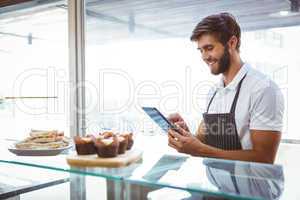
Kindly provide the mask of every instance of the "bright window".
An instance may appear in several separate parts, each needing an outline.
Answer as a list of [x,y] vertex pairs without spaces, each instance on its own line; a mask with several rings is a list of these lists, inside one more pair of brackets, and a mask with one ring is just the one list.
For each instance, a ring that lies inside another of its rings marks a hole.
[[23,139],[29,133],[30,129],[47,130],[51,130],[56,129],[64,131],[68,134],[68,122],[67,117],[69,101],[68,96],[68,31],[67,10],[56,5],[50,5],[46,10],[44,4],[43,8],[36,7],[25,11],[12,11],[8,13],[4,13],[0,15],[0,58],[1,62],[0,77],[0,90],[1,96],[12,97],[19,96],[36,97],[58,97],[55,99],[33,99],[11,100],[4,100],[0,105],[0,126],[2,131],[1,138]]

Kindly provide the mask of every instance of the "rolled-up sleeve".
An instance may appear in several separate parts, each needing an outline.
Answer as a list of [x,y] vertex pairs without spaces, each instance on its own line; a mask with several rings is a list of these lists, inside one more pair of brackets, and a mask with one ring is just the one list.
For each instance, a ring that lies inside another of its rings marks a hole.
[[273,83],[266,87],[254,92],[251,94],[250,115],[250,130],[263,130],[278,131],[282,131],[283,125],[284,103],[284,99],[281,90]]

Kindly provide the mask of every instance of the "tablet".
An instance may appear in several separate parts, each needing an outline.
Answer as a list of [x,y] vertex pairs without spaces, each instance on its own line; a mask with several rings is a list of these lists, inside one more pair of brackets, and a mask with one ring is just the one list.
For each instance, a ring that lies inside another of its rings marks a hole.
[[162,114],[160,112],[157,108],[153,107],[142,107],[142,108],[145,112],[152,120],[158,124],[160,128],[164,130],[166,132],[168,132],[168,129],[171,128],[175,130],[177,130],[177,126],[167,120],[167,118]]

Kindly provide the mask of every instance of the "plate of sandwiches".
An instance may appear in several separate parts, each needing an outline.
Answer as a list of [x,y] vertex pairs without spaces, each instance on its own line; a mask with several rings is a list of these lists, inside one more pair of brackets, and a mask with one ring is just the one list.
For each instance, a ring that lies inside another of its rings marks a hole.
[[64,136],[64,133],[56,130],[44,131],[46,130],[31,130],[28,137],[23,140],[16,143],[15,143],[8,148],[9,151],[17,155],[22,156],[51,156],[56,155],[72,147],[71,141],[68,137]]

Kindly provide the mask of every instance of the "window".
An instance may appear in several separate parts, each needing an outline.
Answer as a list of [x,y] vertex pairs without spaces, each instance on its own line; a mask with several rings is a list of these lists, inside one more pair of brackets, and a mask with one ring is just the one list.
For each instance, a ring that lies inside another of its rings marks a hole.
[[[254,1],[246,3],[241,2],[235,3],[224,1],[217,2],[179,1],[86,1],[86,36],[87,40],[86,51],[86,77],[88,84],[86,93],[87,107],[87,120],[88,132],[97,132],[104,128],[113,128],[122,129],[121,124],[125,121],[130,123],[135,129],[142,131],[147,129],[155,132],[159,130],[142,112],[139,107],[143,105],[156,106],[165,113],[180,112],[188,119],[193,131],[197,126],[205,107],[206,95],[209,89],[218,78],[211,75],[206,66],[202,61],[195,45],[189,41],[189,37],[195,25],[204,17],[210,14],[227,11],[235,15],[243,30],[242,37],[241,55],[243,59],[271,77],[280,87],[284,95],[286,108],[284,120],[284,131],[283,138],[300,139],[300,135],[296,132],[296,114],[299,110],[296,104],[299,100],[296,88],[300,62],[296,55],[298,51],[295,43],[299,34],[299,15],[283,16],[277,13],[281,10],[290,10],[290,2],[278,3],[274,2],[267,9],[262,1]],[[107,120],[117,122],[115,123],[105,124]]]
[[67,12],[64,2],[46,4],[41,2],[41,7],[36,2],[33,7],[25,8],[30,4],[19,4],[15,6],[16,10],[10,8],[9,12],[1,12],[0,17],[0,58],[1,62],[0,77],[0,90],[1,96],[10,97],[56,97],[58,98],[38,99],[27,99],[5,100],[0,103],[0,118],[1,122],[2,138],[22,139],[29,133],[30,129],[52,129],[64,130],[68,136],[69,127],[67,117],[69,101],[68,96],[68,27]]

